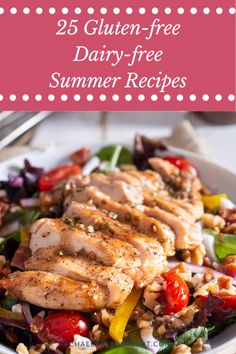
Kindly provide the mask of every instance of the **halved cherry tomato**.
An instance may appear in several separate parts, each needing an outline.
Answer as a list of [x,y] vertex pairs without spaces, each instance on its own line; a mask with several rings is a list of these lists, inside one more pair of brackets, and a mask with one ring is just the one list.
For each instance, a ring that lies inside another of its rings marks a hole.
[[174,156],[167,156],[163,158],[163,159],[168,161],[173,164],[177,167],[180,169],[178,170],[190,169],[194,168],[196,172],[196,169],[190,162],[183,158]]
[[39,189],[42,191],[46,191],[51,190],[56,183],[62,180],[67,178],[72,175],[80,174],[81,172],[81,168],[77,165],[63,165],[65,166],[60,166],[47,172],[40,177],[39,182]]
[[186,283],[181,277],[180,275],[173,271],[172,271],[165,273],[164,277],[166,284],[165,290],[163,290],[161,294],[161,298],[164,303],[166,306],[164,310],[163,314],[166,315],[170,313],[176,313],[180,311],[188,305],[189,300],[190,296],[190,292],[188,287]]
[[71,343],[74,341],[74,335],[79,335],[84,337],[88,337],[90,328],[89,327],[89,323],[88,319],[79,313],[75,312],[61,311],[53,312],[48,314],[45,318],[42,331],[39,335],[46,341],[51,342],[55,342],[60,344],[60,348],[64,349]]

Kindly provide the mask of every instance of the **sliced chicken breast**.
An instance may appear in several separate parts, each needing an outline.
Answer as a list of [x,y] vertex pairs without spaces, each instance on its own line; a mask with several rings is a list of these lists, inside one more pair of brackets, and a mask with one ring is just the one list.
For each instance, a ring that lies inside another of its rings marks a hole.
[[56,248],[46,249],[42,248],[37,250],[35,254],[25,262],[25,269],[30,270],[40,270],[67,277],[74,280],[89,282],[93,281],[106,288],[109,294],[107,305],[112,307],[121,304],[129,294],[133,287],[133,282],[130,277],[122,273],[120,269],[113,267],[104,266],[83,256],[68,255],[64,254],[60,256]]
[[186,169],[180,170],[173,164],[166,160],[159,158],[155,157],[148,159],[148,161],[154,170],[160,173],[163,178],[167,181],[168,180],[176,186],[181,191],[183,196],[200,199],[200,191],[202,187],[200,180],[197,175],[195,169]]
[[175,176],[179,176],[180,172],[180,170],[173,164],[168,161],[157,157],[152,157],[154,158],[149,158],[148,161],[152,168],[159,173],[164,178],[168,178]]
[[[165,193],[160,193],[160,189],[164,189],[164,183],[156,172],[149,170],[144,171],[138,171],[124,172],[120,171],[116,172],[112,172],[108,174],[109,178],[116,179],[114,180],[120,179],[126,182],[126,183],[135,187],[139,190],[139,193],[143,195],[144,199],[143,204],[150,206],[157,206],[166,211],[172,213],[177,216],[183,218],[187,221],[192,222],[196,220],[193,213],[190,213],[182,207],[176,203],[172,202],[169,196]],[[169,200],[164,199],[168,196]]]
[[141,196],[142,194],[142,202],[139,204],[143,204],[145,196],[148,192],[149,197],[149,201],[156,193],[166,195],[168,191],[165,191],[165,185],[163,181],[158,173],[150,170],[144,171],[131,171],[127,172],[119,171],[108,173],[108,177],[113,180],[121,180],[125,182],[130,186],[136,189]]
[[142,287],[150,283],[154,279],[157,274],[160,274],[166,270],[167,264],[166,258],[162,246],[155,238],[136,232],[130,225],[122,223],[115,219],[117,215],[113,213],[107,213],[88,205],[75,202],[72,202],[66,211],[65,215],[79,220],[86,225],[92,225],[97,230],[103,230],[112,237],[128,242],[138,250],[140,254],[142,263],[140,274],[136,272],[134,280],[136,287]]
[[190,223],[194,222],[196,220],[193,216],[193,215],[179,205],[175,203],[170,199],[166,199],[165,197],[161,196],[157,193],[153,195],[146,193],[144,195],[144,203],[146,206],[150,206],[152,207],[157,206],[161,209],[174,215]]
[[[156,173],[152,171],[144,171],[151,175],[151,179],[146,177],[145,173],[138,171],[134,171],[133,175],[137,177],[135,181],[136,185],[139,177],[142,182],[142,188],[141,192],[144,196],[144,203],[150,204],[155,207],[154,210],[146,207],[144,213],[148,216],[154,217],[164,223],[170,226],[174,231],[176,235],[176,239],[175,243],[177,248],[184,249],[191,249],[199,245],[202,241],[201,233],[198,227],[196,227],[193,223],[195,220],[183,209],[177,205],[165,200],[161,195],[160,197],[156,187],[157,183],[147,183],[146,180],[149,182],[154,180],[156,182]],[[124,172],[114,172],[109,175],[113,178],[120,178],[124,179],[129,183],[134,183],[134,176],[131,176]],[[156,189],[155,193],[153,191]]]
[[19,301],[24,301],[43,308],[63,310],[73,310],[87,312],[93,311],[107,307],[109,296],[107,288],[99,285],[95,282],[88,283],[75,281],[66,277],[42,271],[27,271],[25,272],[16,272],[12,273],[5,278],[1,280],[1,285],[15,298]]
[[188,212],[192,216],[194,220],[200,220],[202,217],[204,213],[204,208],[203,203],[200,199],[192,200],[186,200],[176,199],[172,198],[171,200],[173,203],[174,204],[182,208]]
[[138,210],[127,205],[121,204],[112,200],[108,196],[101,192],[95,187],[87,187],[71,194],[70,199],[67,199],[66,205],[68,206],[72,200],[80,202],[87,202],[91,201],[94,205],[101,209],[107,210],[109,212],[113,212],[117,214],[119,221],[126,223],[135,227],[137,231],[156,238],[162,245],[165,251],[165,254],[169,256],[175,253],[174,245],[175,241],[175,237],[173,232],[169,226],[151,217],[147,217],[144,213]]
[[124,203],[128,202],[134,204],[141,204],[143,201],[143,197],[138,188],[137,190],[137,186],[133,186],[128,184],[124,181],[117,178],[113,180],[109,178],[105,175],[100,173],[95,173],[90,176],[90,179],[89,186],[93,186],[97,187],[100,191],[109,196],[114,200],[119,202]]
[[148,207],[144,207],[144,212],[147,216],[154,217],[170,226],[174,231],[176,236],[175,239],[175,245],[176,249],[192,249],[202,243],[202,238],[201,231],[196,225],[188,223],[172,214],[165,211],[157,207],[152,208]]
[[56,247],[59,249],[65,250],[76,253],[81,252],[91,258],[105,265],[126,268],[136,267],[141,265],[140,255],[136,249],[128,243],[117,239],[114,239],[98,231],[96,233],[92,227],[85,228],[85,226],[80,224],[72,225],[69,224],[60,219],[49,219],[45,218],[37,221],[31,226],[31,233],[30,248],[33,254],[40,248]]
[[132,176],[138,178],[141,183],[142,187],[148,190],[153,191],[160,191],[164,189],[165,188],[165,184],[160,174],[156,171],[148,170],[144,170],[146,171],[129,171],[128,173]]
[[[126,182],[127,184],[132,186],[136,188],[140,191],[141,189],[141,182],[136,176],[131,174],[131,173],[124,171],[116,171],[114,172],[109,172],[108,175],[109,179],[114,180],[120,180]],[[135,171],[133,172],[137,172],[139,171]]]

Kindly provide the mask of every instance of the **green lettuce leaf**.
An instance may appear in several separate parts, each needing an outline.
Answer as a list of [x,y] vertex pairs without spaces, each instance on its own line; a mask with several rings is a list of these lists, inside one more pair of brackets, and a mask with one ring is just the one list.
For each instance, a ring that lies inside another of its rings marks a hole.
[[120,346],[109,349],[103,352],[105,354],[150,354],[150,351],[144,348],[136,346],[126,345],[128,346]]
[[[96,154],[100,159],[102,161],[110,161],[113,155],[115,149],[117,145],[110,145],[103,148],[97,153]],[[117,163],[117,165],[125,164],[129,164],[132,163],[132,154],[127,148],[123,147],[121,149]]]
[[12,310],[12,306],[20,302],[18,301],[9,294],[8,294],[4,296],[1,302],[1,307],[5,308],[6,309],[11,311]]
[[39,211],[23,209],[16,212],[9,212],[5,217],[5,221],[7,222],[11,222],[15,220],[19,220],[21,225],[25,227],[27,227],[29,226],[40,217],[40,213]]
[[169,351],[171,351],[173,347],[173,343],[169,340],[165,339],[160,339],[159,342],[160,347],[159,345],[159,347],[158,354],[166,354],[171,352]]
[[227,234],[223,233],[219,234],[216,233],[212,230],[208,229],[204,229],[203,232],[211,235],[214,236],[214,250],[216,255],[219,260],[219,261],[223,261],[226,256],[236,254],[236,235],[232,234]]
[[199,327],[190,329],[185,332],[177,337],[175,341],[175,345],[185,344],[189,346],[191,346],[198,338],[202,338],[204,342],[207,341],[208,337],[208,330],[206,327],[199,326]]
[[215,251],[216,255],[220,261],[223,261],[226,256],[229,255],[236,254],[236,235],[230,234],[220,234],[215,237],[215,245],[214,243]]

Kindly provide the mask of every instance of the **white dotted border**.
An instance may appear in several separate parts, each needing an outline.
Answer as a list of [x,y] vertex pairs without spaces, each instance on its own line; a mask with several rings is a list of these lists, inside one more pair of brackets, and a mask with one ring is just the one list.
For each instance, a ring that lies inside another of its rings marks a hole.
[[[208,7],[203,8],[201,11],[194,7],[193,7],[189,9],[190,14],[195,15],[202,12],[202,13],[207,15],[211,13],[215,13],[221,15],[226,11],[222,8],[218,7],[213,11]],[[36,14],[41,15],[46,12],[52,15],[58,13],[58,10],[56,8],[52,7],[46,10],[41,7],[37,7],[34,11]],[[16,7],[13,7],[9,9],[10,14],[15,15],[20,13]],[[26,16],[32,13],[31,9],[25,6],[22,11]],[[33,99],[38,102],[42,101],[44,97],[40,94],[36,94]],[[144,15],[148,10],[141,6],[138,10],[139,15]],[[63,7],[59,12],[65,15],[69,14],[69,9],[67,7]],[[21,98],[24,102],[28,102],[30,100],[30,96],[27,94],[23,94]],[[17,96],[15,94],[11,94],[8,98],[11,102],[15,102],[17,100]],[[100,7],[100,12],[103,16],[108,13],[108,9],[105,7]],[[124,99],[128,102],[132,101],[133,97],[131,94],[125,94]],[[183,7],[180,7],[175,11],[181,15],[187,12]],[[223,99],[222,95],[216,94],[214,98],[216,102],[221,102]],[[125,10],[126,14],[131,15],[134,11],[134,9],[128,6]],[[49,94],[47,98],[49,102],[53,102],[56,98],[54,94]],[[173,13],[171,7],[167,7],[163,10],[166,15]],[[206,102],[210,99],[209,95],[205,94],[200,97],[202,101]],[[114,6],[112,13],[117,15],[121,12],[120,8]],[[68,99],[68,95],[63,94],[59,97],[62,102],[66,102]],[[94,100],[94,96],[91,93],[86,96],[87,101],[91,102]],[[164,101],[169,102],[172,98],[168,93],[163,96]],[[197,100],[197,96],[195,94],[191,94],[188,99],[193,102]],[[151,8],[151,13],[155,15],[159,13],[159,9],[156,7]],[[230,7],[227,12],[233,15],[236,13],[236,9],[234,7]],[[102,102],[106,101],[107,97],[104,93],[99,96],[99,100]],[[112,95],[112,100],[116,102],[120,100],[120,96],[117,94]],[[138,101],[142,102],[146,100],[146,97],[141,93],[138,97]],[[178,94],[175,98],[180,102],[184,100],[184,96],[182,94]],[[76,14],[81,14],[82,11],[80,7],[77,7],[72,11]],[[231,94],[226,98],[231,102],[235,101],[235,95]],[[91,7],[87,8],[87,13],[92,15],[95,11],[95,9]],[[75,94],[73,98],[76,102],[80,101],[81,97],[79,94]],[[155,94],[152,94],[150,98],[153,101],[157,101],[159,97]],[[0,7],[0,15],[6,13],[4,8]],[[4,96],[0,93],[0,101],[4,101]]]
[[[217,94],[211,98],[207,93],[197,97],[197,94],[191,94],[188,96],[184,96],[183,94],[179,94],[171,96],[170,94],[166,94],[162,95],[153,94],[147,97],[143,94],[139,94],[136,98],[131,94],[126,94],[121,96],[117,94],[112,94],[111,98],[114,102],[118,102],[124,98],[125,101],[129,102],[137,98],[138,101],[142,102],[148,99],[152,101],[156,101],[161,99],[167,102],[171,101],[176,100],[180,102],[188,100],[192,102],[198,101],[202,101],[207,102],[211,99],[217,102],[220,102],[226,99],[230,102],[235,102],[235,94],[230,94],[224,98],[221,94]],[[24,94],[18,97],[13,93],[4,99],[4,95],[0,94],[0,102],[8,100],[12,102],[21,100],[25,102],[32,101],[40,102],[46,99],[47,101],[52,102],[56,100],[56,98],[65,103],[70,98],[67,94],[63,94],[57,97],[53,94],[50,94],[44,97],[42,94],[38,94],[31,96],[28,94]],[[100,94],[98,97],[99,101],[104,102],[108,99],[107,94]],[[86,101],[91,102],[96,98],[93,94],[87,94]],[[81,96],[79,94],[75,94],[72,99],[77,102],[81,100]]]
[[[47,13],[52,15],[60,13],[61,14],[66,15],[70,13],[74,13],[78,15],[82,13],[82,8],[78,7],[71,9],[64,7],[61,9],[56,9],[55,7],[51,7],[46,9],[41,7],[36,7],[38,8],[32,10],[28,7],[24,7],[24,8],[20,10],[15,7],[13,7],[7,10],[0,6],[0,16],[8,12],[13,15],[22,13],[28,15],[34,13],[41,15]],[[164,7],[163,12],[168,15],[172,13],[177,12],[177,14],[182,15],[188,12],[193,15],[202,13],[206,15],[215,13],[219,15],[226,13],[233,15],[236,13],[236,8],[232,7],[225,9],[221,7],[214,8],[205,7],[202,9],[198,9],[195,7],[186,10],[182,6],[174,10],[170,7]],[[156,15],[159,13],[160,9],[156,7],[151,8],[153,9],[147,10],[144,6],[137,9],[133,9],[132,7],[128,7],[123,11],[128,15],[130,15],[137,11],[141,15],[146,14],[149,10],[152,14]],[[113,12],[113,14],[117,15],[121,13],[121,9],[118,7],[114,7],[113,9],[109,9],[105,7],[101,7],[98,11],[103,15],[107,14],[109,12]],[[92,7],[87,8],[87,13],[91,15],[95,13],[95,9]]]

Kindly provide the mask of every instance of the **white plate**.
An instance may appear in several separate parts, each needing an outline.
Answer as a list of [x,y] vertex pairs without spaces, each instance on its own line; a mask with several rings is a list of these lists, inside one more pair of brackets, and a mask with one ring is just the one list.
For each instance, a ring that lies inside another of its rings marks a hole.
[[[215,164],[204,159],[193,153],[183,150],[171,147],[170,149],[175,153],[186,157],[191,161],[192,161],[199,171],[201,179],[207,187],[211,188],[215,193],[228,193],[231,199],[236,202],[236,175],[229,171]],[[23,162],[24,158],[28,158],[33,165],[47,169],[54,167],[66,162],[69,154],[79,148],[76,146],[59,146],[48,148],[42,151],[34,151],[21,156],[18,156],[0,164],[0,180],[7,178],[10,170],[14,170],[16,168],[23,167]],[[209,343],[213,349],[208,353],[215,354],[236,344],[235,331],[236,333],[236,323],[227,328],[224,332],[210,340]],[[0,353],[5,354],[11,354],[15,352],[2,345],[0,345]],[[94,146],[93,151],[99,150],[100,146]],[[236,347],[234,352],[230,353],[236,353]]]

